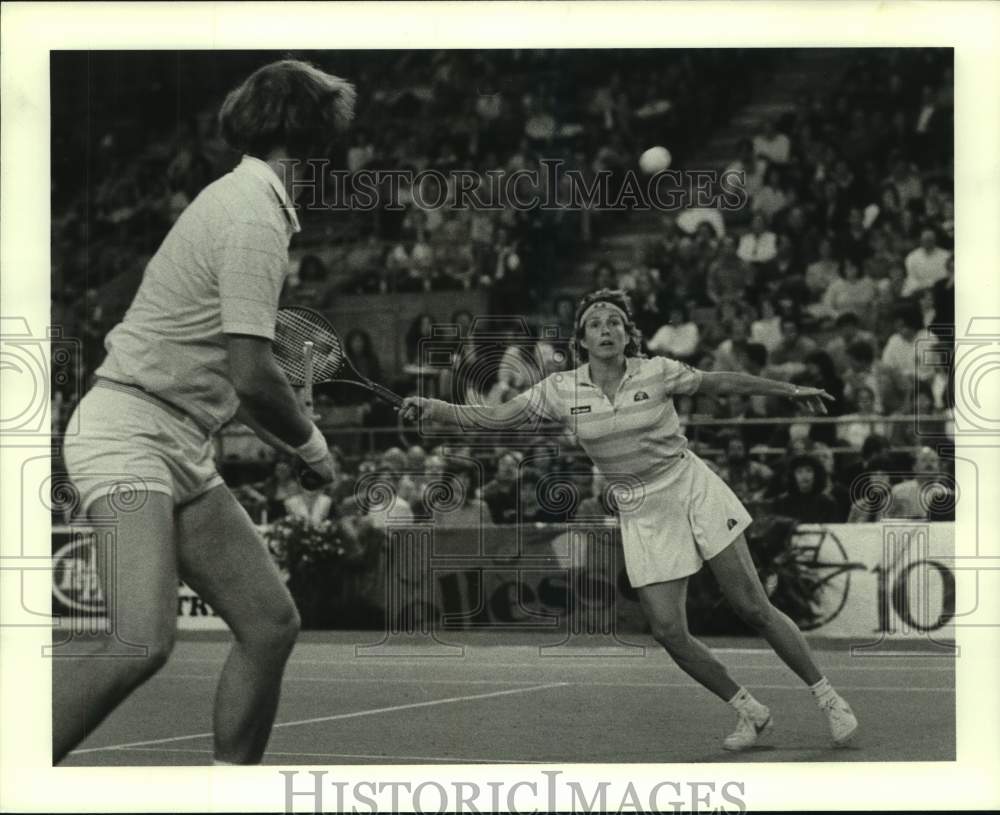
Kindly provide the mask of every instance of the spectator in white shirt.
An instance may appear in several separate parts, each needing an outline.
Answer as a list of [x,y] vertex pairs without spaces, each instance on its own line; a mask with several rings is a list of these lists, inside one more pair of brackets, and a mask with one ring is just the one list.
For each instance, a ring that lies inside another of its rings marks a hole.
[[931,287],[939,280],[947,277],[947,261],[950,256],[950,252],[937,246],[937,238],[933,229],[924,229],[921,234],[921,244],[906,256],[905,263],[907,276],[901,293],[903,297],[908,297],[915,293]]
[[764,184],[752,199],[751,207],[754,212],[761,212],[770,220],[788,205],[788,198],[782,189],[780,169],[776,166],[772,166],[766,172]]
[[764,158],[774,164],[785,164],[789,161],[791,145],[789,138],[778,130],[776,120],[772,119],[767,122],[765,132],[755,137],[753,141],[753,145],[755,154]]
[[781,318],[771,300],[765,297],[760,301],[760,317],[751,324],[751,340],[763,346],[770,354],[781,345],[783,338],[781,327]]
[[777,254],[777,243],[775,233],[767,229],[766,221],[763,215],[759,213],[754,216],[751,225],[751,230],[742,236],[737,251],[737,256],[746,262],[758,264],[766,263],[774,259]]
[[872,420],[877,414],[874,389],[864,385],[857,388],[853,393],[855,412],[840,417],[846,422],[837,425],[837,438],[852,449],[860,450],[866,438],[873,434],[887,435],[886,423]]
[[849,259],[841,260],[840,276],[830,284],[821,302],[812,312],[835,318],[843,314],[850,313],[861,315],[863,322],[867,322],[867,316],[875,301],[877,290],[875,282],[867,275],[862,275],[857,265]]
[[896,371],[905,383],[912,387],[918,381],[927,381],[934,377],[935,370],[920,362],[920,345],[926,346],[934,341],[933,336],[923,327],[922,316],[916,307],[909,305],[903,305],[896,312],[896,332],[889,339],[884,347],[881,360],[884,365]]
[[716,236],[720,237],[726,234],[725,222],[721,213],[718,209],[707,207],[692,207],[681,212],[676,219],[676,225],[684,232],[691,235],[696,234],[701,225],[706,223],[711,226]]
[[675,305],[670,308],[668,323],[660,328],[648,343],[648,347],[651,352],[669,356],[683,361],[691,359],[696,353],[700,339],[698,326],[690,321],[687,310],[683,306]]

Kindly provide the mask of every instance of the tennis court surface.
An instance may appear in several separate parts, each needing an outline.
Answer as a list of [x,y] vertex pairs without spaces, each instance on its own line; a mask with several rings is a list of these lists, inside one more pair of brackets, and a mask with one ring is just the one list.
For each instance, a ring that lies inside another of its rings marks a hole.
[[[816,643],[819,664],[856,711],[862,727],[850,748],[831,747],[825,720],[800,681],[758,640],[707,640],[741,683],[772,709],[776,726],[759,747],[738,755],[721,750],[721,739],[734,728],[736,714],[683,674],[648,636],[628,635],[628,642],[641,648],[609,647],[606,641],[559,647],[550,635],[461,632],[442,634],[449,647],[426,640],[379,643],[379,631],[304,633],[289,662],[280,710],[264,763],[285,765],[372,764],[771,762],[954,760],[955,754],[955,659],[927,649],[902,651],[887,643],[876,655],[855,656],[842,644]],[[222,635],[182,634],[168,665],[120,707],[62,766],[203,765],[212,762],[211,713],[215,687],[229,644]]]

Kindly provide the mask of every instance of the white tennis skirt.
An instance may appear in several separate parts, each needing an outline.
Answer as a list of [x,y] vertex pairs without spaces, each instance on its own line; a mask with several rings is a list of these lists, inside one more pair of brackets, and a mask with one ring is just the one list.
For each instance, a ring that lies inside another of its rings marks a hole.
[[626,568],[631,585],[637,587],[683,578],[699,571],[703,564],[733,543],[752,523],[751,516],[732,490],[695,454],[685,451],[665,476],[648,485],[636,507],[621,511],[620,522]]

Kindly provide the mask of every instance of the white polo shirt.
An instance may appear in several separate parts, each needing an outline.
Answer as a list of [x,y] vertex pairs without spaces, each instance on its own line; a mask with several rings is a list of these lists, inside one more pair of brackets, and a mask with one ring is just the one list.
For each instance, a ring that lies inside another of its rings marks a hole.
[[627,359],[626,372],[613,399],[609,399],[599,387],[592,382],[588,363],[570,372],[552,374],[512,401],[522,401],[525,408],[546,419],[559,422],[575,433],[581,445],[601,473],[607,477],[628,474],[637,477],[645,484],[652,483],[669,469],[675,457],[687,448],[687,441],[680,431],[680,423],[672,399],[674,394],[694,394],[701,385],[702,372],[674,360],[663,357],[634,358]]
[[936,247],[929,253],[919,246],[905,257],[905,266],[907,274],[901,293],[901,297],[907,297],[917,292],[932,286],[939,280],[947,277],[947,262],[952,253],[940,247]]
[[95,374],[101,377],[138,386],[186,411],[211,433],[233,417],[240,403],[229,378],[226,333],[245,334],[272,339],[280,292],[289,267],[288,247],[291,236],[301,230],[298,219],[281,180],[265,162],[247,155],[234,170],[205,188],[179,217],[146,268],[141,285],[123,321],[106,336],[107,357]]

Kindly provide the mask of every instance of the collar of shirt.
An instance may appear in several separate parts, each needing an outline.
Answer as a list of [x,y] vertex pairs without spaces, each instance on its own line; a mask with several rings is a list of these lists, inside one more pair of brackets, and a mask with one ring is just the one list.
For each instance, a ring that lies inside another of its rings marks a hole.
[[295,207],[290,199],[282,181],[270,166],[264,161],[251,155],[244,155],[238,169],[248,172],[269,184],[274,190],[279,200],[282,209],[289,221],[293,233],[301,232],[301,228]]
[[[584,385],[597,388],[590,376],[589,362],[579,367],[576,371],[576,380],[578,385]],[[630,357],[626,359],[626,368],[619,390],[624,383],[636,373],[641,363],[641,359],[637,357]]]

